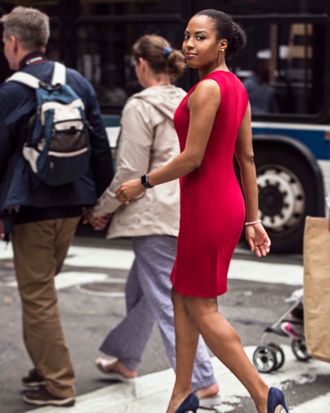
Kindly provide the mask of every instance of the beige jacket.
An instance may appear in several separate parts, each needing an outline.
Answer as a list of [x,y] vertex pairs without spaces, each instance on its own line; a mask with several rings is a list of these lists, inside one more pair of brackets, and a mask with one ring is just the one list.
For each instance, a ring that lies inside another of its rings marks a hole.
[[110,186],[99,199],[95,209],[95,215],[100,216],[115,212],[108,233],[108,238],[152,235],[161,234],[177,236],[179,224],[179,184],[178,180],[159,185],[151,189],[147,189],[143,196],[127,205],[120,204],[115,198],[115,192],[123,182],[139,177],[148,172],[165,164],[179,153],[179,147],[178,138],[173,125],[173,114],[185,94],[183,90],[172,85],[150,87],[132,96],[125,105],[121,120],[121,129],[116,157],[116,174]]

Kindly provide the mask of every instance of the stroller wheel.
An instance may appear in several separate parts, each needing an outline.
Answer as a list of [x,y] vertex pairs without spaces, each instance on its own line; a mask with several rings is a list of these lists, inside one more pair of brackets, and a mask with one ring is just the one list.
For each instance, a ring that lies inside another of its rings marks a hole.
[[306,344],[304,339],[300,339],[298,340],[292,340],[291,345],[292,352],[299,361],[307,361],[311,358],[309,354],[308,353]]
[[253,356],[253,362],[257,370],[262,373],[268,373],[274,370],[275,370],[277,362],[276,357],[275,351],[271,347],[265,346],[260,346],[254,351]]
[[284,352],[280,346],[276,343],[269,343],[267,346],[273,349],[275,353],[276,359],[276,365],[274,369],[275,370],[276,370],[280,369],[283,365],[285,361],[285,356]]

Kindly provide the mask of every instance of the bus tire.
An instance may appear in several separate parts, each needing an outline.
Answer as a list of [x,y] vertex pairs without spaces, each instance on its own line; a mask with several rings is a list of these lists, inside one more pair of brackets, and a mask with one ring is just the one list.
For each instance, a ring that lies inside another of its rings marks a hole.
[[259,192],[259,207],[262,221],[271,239],[271,251],[283,253],[293,252],[298,253],[302,251],[302,245],[305,215],[317,215],[319,210],[318,204],[317,187],[314,175],[306,159],[300,154],[289,147],[281,146],[277,148],[272,145],[259,145],[256,149],[255,158],[257,173],[257,181]]

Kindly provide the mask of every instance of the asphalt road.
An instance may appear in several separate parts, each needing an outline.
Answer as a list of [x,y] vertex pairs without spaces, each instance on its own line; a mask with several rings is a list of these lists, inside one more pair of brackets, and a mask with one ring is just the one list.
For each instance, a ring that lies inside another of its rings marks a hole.
[[[64,284],[59,287],[59,300],[65,333],[75,367],[77,379],[77,390],[79,395],[85,394],[110,384],[94,366],[95,358],[99,355],[98,348],[107,332],[119,322],[125,311],[123,290],[131,253],[129,241],[107,242],[99,238],[76,238],[75,244],[76,249],[71,251],[69,259],[63,269],[62,279]],[[300,286],[298,282],[278,283],[276,278],[277,268],[293,268],[301,270],[302,257],[296,256],[271,256],[264,260],[273,276],[265,282],[248,279],[233,279],[229,281],[230,292],[219,300],[220,309],[239,332],[244,346],[258,346],[264,328],[274,322],[283,312],[287,305],[283,300]],[[0,391],[0,413],[23,413],[31,408],[24,404],[20,399],[21,377],[32,367],[22,343],[20,302],[15,283],[14,271],[10,254],[1,247],[0,254]],[[139,371],[140,376],[170,368],[166,357],[158,330],[155,328],[147,347]],[[290,397],[297,404],[313,397],[329,392],[330,376],[320,376],[314,380],[313,385],[297,387],[289,384]],[[258,263],[254,257],[239,249],[235,255],[235,263],[250,272]],[[106,253],[109,247],[114,254],[108,263],[96,255],[100,252]],[[275,337],[275,341],[288,344],[288,340]],[[243,412],[242,407],[237,407],[233,412],[238,413]],[[288,270],[287,278],[291,276]]]

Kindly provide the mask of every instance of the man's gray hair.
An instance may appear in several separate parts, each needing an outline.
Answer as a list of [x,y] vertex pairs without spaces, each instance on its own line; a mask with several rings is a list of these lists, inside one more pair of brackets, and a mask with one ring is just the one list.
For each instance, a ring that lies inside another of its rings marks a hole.
[[1,22],[3,22],[3,32],[5,37],[15,36],[25,49],[30,50],[28,51],[42,50],[46,47],[50,33],[49,24],[49,17],[45,14],[38,10],[33,8],[19,6],[14,8],[11,12],[1,17]]

